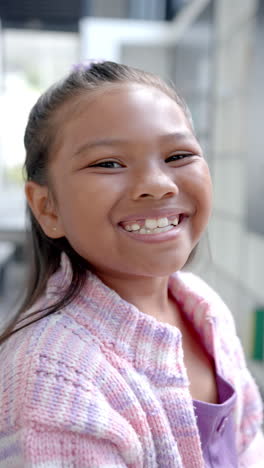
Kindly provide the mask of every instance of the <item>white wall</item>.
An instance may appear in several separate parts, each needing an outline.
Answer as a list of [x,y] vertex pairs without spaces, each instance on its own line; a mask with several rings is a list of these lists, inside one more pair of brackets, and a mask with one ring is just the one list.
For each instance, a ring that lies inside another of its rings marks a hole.
[[264,239],[248,232],[247,222],[248,176],[247,166],[250,153],[250,145],[248,127],[249,91],[254,44],[255,18],[257,2],[253,0],[218,0],[216,4],[215,57],[213,100],[214,106],[213,132],[212,137],[213,154],[212,167],[214,186],[214,213],[210,228],[210,234],[214,265],[212,271],[208,273],[208,278],[224,298],[230,307],[236,319],[237,327],[248,356],[252,348],[253,320],[253,309],[260,303],[264,303],[263,273],[264,255]]

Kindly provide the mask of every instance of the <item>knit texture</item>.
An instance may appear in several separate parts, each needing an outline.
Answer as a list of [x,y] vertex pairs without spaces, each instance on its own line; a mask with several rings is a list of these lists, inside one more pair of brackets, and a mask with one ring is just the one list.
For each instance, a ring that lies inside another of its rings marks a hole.
[[[177,328],[161,322],[141,312],[104,284],[97,276],[88,271],[85,286],[74,302],[59,311],[19,331],[3,344],[0,351],[0,467],[64,468],[177,468],[200,468],[204,466],[198,429],[194,413],[188,378],[184,364],[181,334]],[[237,396],[234,417],[240,467],[261,466],[264,455],[263,437],[260,432],[262,416],[262,405],[258,390],[246,367],[245,361],[230,313],[219,297],[199,278],[189,273],[178,272],[169,279],[170,292],[199,334],[207,350],[214,358],[217,372],[234,386]],[[69,284],[72,275],[69,260],[63,255],[60,269],[50,278],[45,294],[27,313],[51,304]]]

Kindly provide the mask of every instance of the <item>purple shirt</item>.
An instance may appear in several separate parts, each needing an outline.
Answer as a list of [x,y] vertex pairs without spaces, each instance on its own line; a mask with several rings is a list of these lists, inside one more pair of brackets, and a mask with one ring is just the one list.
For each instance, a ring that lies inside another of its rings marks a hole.
[[203,453],[206,468],[237,468],[237,457],[235,441],[235,434],[232,413],[235,404],[236,394],[232,386],[222,378],[216,375],[219,399],[219,404],[214,404],[193,400],[194,407],[201,439]]

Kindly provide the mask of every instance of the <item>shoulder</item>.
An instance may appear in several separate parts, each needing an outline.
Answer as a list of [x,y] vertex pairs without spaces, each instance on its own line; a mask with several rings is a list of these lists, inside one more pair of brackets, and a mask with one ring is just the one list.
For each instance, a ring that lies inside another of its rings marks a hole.
[[236,333],[234,319],[228,307],[218,293],[206,282],[200,277],[192,273],[179,271],[172,276],[171,283],[176,296],[180,297],[182,303],[185,304],[188,310],[189,304],[196,304],[199,316],[199,309],[203,315],[214,318],[218,326],[224,326],[228,325],[228,329],[232,334]]
[[[111,369],[99,344],[91,334],[65,313],[56,313],[41,319],[37,322],[14,334],[5,344],[1,352],[0,377],[0,428],[6,427],[7,421],[10,426],[22,427],[30,423],[45,423],[50,427],[63,429],[68,424],[80,424],[91,407],[92,402],[96,401],[97,406],[102,408],[101,415],[106,414],[107,404],[98,384],[98,379],[103,378],[105,373],[111,375]],[[78,418],[74,416],[75,412],[78,413]]]
[[[85,453],[100,467],[109,448],[108,460],[112,460],[117,449],[126,453],[128,447],[132,458],[142,454],[139,439],[130,423],[120,412],[120,395],[126,395],[127,390],[119,374],[108,358],[108,352],[102,349],[91,333],[66,314],[55,313],[16,333],[1,351],[0,370],[0,445],[16,442],[18,446],[22,446],[24,454],[31,450],[33,440],[40,453],[53,445],[59,449],[59,458],[64,449],[67,457],[72,443],[77,451],[77,441],[81,448],[81,464]],[[115,460],[119,459],[117,454]]]
[[[199,324],[203,323],[202,316],[206,318],[212,318],[213,328],[214,357],[218,365],[218,370],[222,376],[228,380],[234,386],[237,395],[235,417],[239,450],[242,452],[251,442],[261,426],[262,422],[263,407],[259,391],[253,378],[248,370],[244,353],[238,336],[237,336],[235,324],[233,317],[229,309],[221,298],[209,285],[196,275],[189,273],[177,273],[174,279],[176,290],[181,291],[188,307],[192,308],[196,301],[197,306],[196,310],[200,316],[198,320]],[[192,305],[188,304],[188,299]]]
[[200,324],[202,330],[207,330],[209,323],[213,324],[212,347],[217,354],[216,358],[224,363],[224,367],[232,368],[236,369],[245,369],[247,365],[242,347],[237,332],[234,318],[229,308],[217,292],[202,279],[195,274],[182,272],[178,276],[177,280],[181,284],[180,288],[185,291],[183,294],[186,299],[188,309],[188,295],[192,301],[197,300],[194,315],[197,315],[196,323]]
[[226,378],[235,374],[235,370],[238,372],[246,370],[246,362],[243,350],[237,333],[234,319],[230,310],[218,294],[204,281],[199,277],[193,274],[180,272],[173,276],[173,285],[174,293],[180,304],[202,338],[203,342],[210,354],[212,354],[218,366],[218,369]]
[[177,283],[188,292],[197,296],[202,300],[206,301],[211,304],[223,305],[226,307],[220,296],[218,294],[212,287],[199,276],[195,274],[189,272],[179,271],[173,275]]

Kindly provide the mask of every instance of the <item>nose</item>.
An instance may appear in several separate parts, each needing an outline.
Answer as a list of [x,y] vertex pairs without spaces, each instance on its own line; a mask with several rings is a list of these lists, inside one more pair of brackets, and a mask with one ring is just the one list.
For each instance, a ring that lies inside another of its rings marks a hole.
[[135,175],[133,179],[132,198],[135,200],[148,197],[154,199],[160,199],[170,197],[174,195],[178,194],[179,190],[175,180],[173,180],[170,174],[160,168],[147,166],[147,168],[139,170]]

